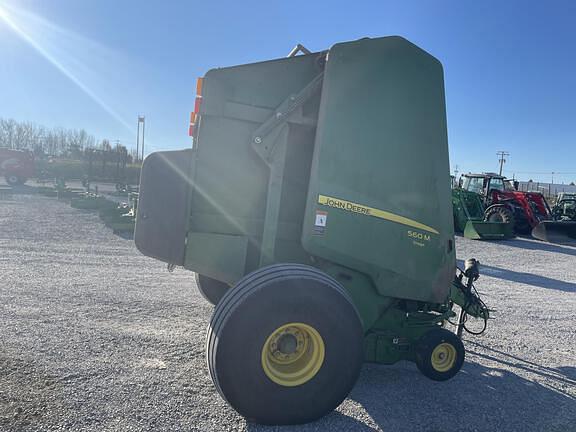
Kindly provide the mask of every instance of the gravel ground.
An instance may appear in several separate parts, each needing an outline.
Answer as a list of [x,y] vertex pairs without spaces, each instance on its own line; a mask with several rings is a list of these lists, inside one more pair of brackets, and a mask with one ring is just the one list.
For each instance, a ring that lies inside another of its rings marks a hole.
[[424,378],[410,362],[392,366],[366,365],[350,397],[333,413],[316,422],[298,427],[271,428],[247,423],[219,398],[207,373],[204,356],[205,331],[212,309],[195,289],[192,273],[179,269],[169,274],[163,264],[138,254],[132,242],[113,235],[94,214],[76,210],[54,199],[23,195],[0,199],[0,431],[50,431],[54,430],[95,431],[215,431],[219,430],[386,431],[576,431],[576,248],[546,244],[524,238],[501,242],[475,242],[457,237],[458,258],[475,257],[483,263],[483,276],[477,284],[487,303],[499,310],[483,337],[464,336],[468,355],[462,371],[449,382],[437,383]]

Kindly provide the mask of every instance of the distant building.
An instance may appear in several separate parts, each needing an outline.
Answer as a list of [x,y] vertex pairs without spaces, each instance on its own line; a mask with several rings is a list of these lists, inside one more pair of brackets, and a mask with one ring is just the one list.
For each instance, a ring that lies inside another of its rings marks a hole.
[[535,192],[542,192],[545,196],[550,197],[556,196],[557,194],[562,192],[571,193],[576,193],[576,185],[556,184],[543,182],[523,181],[519,181],[518,190],[522,191]]

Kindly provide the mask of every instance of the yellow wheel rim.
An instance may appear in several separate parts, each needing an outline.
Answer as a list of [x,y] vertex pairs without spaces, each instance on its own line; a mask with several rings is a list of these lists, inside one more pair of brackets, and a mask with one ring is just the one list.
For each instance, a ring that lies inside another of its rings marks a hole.
[[324,341],[316,329],[304,323],[289,323],[278,328],[269,335],[263,346],[261,356],[262,367],[267,377],[277,384],[288,387],[293,387],[306,383],[316,375],[323,363],[325,355]]
[[446,372],[453,368],[456,362],[457,354],[456,348],[452,345],[445,342],[438,345],[433,351],[431,357],[431,363],[433,368],[438,372]]

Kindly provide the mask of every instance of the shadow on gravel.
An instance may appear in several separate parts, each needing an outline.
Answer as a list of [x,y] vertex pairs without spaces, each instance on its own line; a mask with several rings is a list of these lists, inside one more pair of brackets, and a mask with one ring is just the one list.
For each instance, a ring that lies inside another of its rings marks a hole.
[[114,232],[114,235],[121,238],[125,240],[133,240],[134,238],[134,233],[132,232]]
[[[363,407],[364,413],[357,413],[362,420],[356,420],[336,411],[316,422],[296,427],[270,427],[248,424],[248,431],[322,431],[326,430],[345,431],[367,431],[378,430],[369,425],[375,424],[383,431],[407,432],[420,431],[478,431],[493,430],[528,431],[566,431],[575,419],[573,408],[576,398],[568,391],[576,386],[573,376],[576,369],[570,366],[556,368],[546,367],[477,343],[465,341],[478,350],[468,350],[469,355],[461,372],[454,379],[444,382],[434,382],[421,375],[413,364],[404,361],[392,367],[369,364],[364,366],[357,384],[349,397]],[[478,363],[481,358],[496,366],[488,367]],[[540,383],[550,383],[550,387]]]
[[333,411],[333,412],[319,420],[314,422],[295,426],[267,426],[250,423],[247,424],[247,431],[254,432],[266,432],[279,431],[277,432],[296,430],[299,432],[326,431],[336,430],[337,431],[347,431],[370,432],[377,431],[377,429],[371,427],[359,421],[337,411]]
[[[471,355],[458,375],[448,382],[434,382],[427,379],[414,370],[373,366],[365,368],[350,398],[358,401],[383,431],[413,431],[417,430],[436,431],[450,430],[469,431],[502,430],[527,431],[560,430],[575,421],[573,410],[575,398],[570,394],[557,388],[573,388],[575,382],[561,374],[528,362],[508,362],[499,357],[469,351]],[[524,370],[540,375],[539,381],[553,382],[555,390],[519,374]],[[474,355],[495,362],[496,367],[487,367],[476,362]]]
[[[566,292],[576,292],[576,282],[569,282],[529,273],[522,272],[518,272],[493,266],[490,266],[480,263],[480,274],[513,282],[521,283],[547,289],[553,289]],[[464,268],[464,260],[457,260],[457,264],[460,269]]]
[[576,282],[568,282],[534,274],[514,271],[491,266],[481,265],[481,274],[501,279],[525,284],[548,289],[553,289],[568,292],[576,292]]
[[569,379],[574,381],[573,385],[576,386],[576,367],[572,366],[564,366],[560,367],[554,368],[556,370],[560,373],[564,374]]
[[[504,357],[499,359],[489,354],[477,352],[470,350],[468,352],[488,360],[497,361],[511,367],[515,367],[540,376],[546,378],[566,384],[572,388],[576,388],[576,367],[568,366],[554,368],[541,365],[511,354],[495,349],[473,341],[467,341],[466,344],[478,347],[495,354],[496,355]],[[572,398],[568,393],[566,396]]]
[[[503,242],[504,245],[522,249],[543,251],[564,254],[572,256],[576,256],[576,247],[567,247],[560,245],[538,241],[531,241],[527,239],[521,237],[517,237],[517,238]],[[573,245],[571,244],[570,246],[576,246],[576,241]]]

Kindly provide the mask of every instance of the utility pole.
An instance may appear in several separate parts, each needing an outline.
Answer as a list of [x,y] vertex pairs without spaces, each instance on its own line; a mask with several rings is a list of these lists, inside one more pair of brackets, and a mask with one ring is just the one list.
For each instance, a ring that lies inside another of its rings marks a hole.
[[497,154],[499,157],[500,168],[499,169],[499,173],[500,177],[502,175],[503,165],[506,161],[505,157],[510,155],[510,153],[506,151],[498,151]]
[[140,132],[139,134],[140,124],[140,116],[138,117],[137,132],[137,142],[136,157],[134,162],[136,163],[138,162],[139,154],[139,138]]
[[120,149],[120,140],[116,139],[115,142],[115,147],[114,152],[116,155],[116,176],[115,181],[118,182],[120,178],[120,162],[121,164],[120,158],[121,156],[119,151]]
[[142,115],[138,115],[137,136],[136,162],[139,162],[138,161],[140,157],[140,148],[139,144],[140,134],[140,126],[142,123],[142,150],[141,152],[142,156],[141,160],[145,159],[144,158],[144,145],[145,123],[145,116]]
[[144,159],[144,151],[145,133],[145,117],[143,116],[141,117],[142,121],[142,162]]
[[452,187],[458,187],[459,185],[458,175],[459,171],[459,166],[456,164],[454,168],[454,178],[452,183]]

